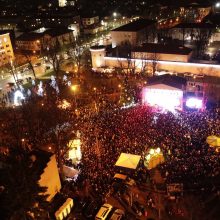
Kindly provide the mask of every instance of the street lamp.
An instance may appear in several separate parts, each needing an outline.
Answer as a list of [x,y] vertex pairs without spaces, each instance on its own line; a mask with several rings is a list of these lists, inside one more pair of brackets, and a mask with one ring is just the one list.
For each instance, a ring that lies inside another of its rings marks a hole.
[[94,98],[95,104],[94,102],[95,106],[95,110],[97,114],[98,111],[97,102],[97,88],[95,87],[94,86],[93,90],[95,93],[95,100]]
[[77,89],[77,85],[73,85],[72,84],[71,89],[75,94],[75,92]]
[[71,88],[72,92],[73,90],[75,104],[76,106],[76,110],[77,108],[77,103],[76,98],[76,94],[75,94],[77,89],[77,85],[72,85]]

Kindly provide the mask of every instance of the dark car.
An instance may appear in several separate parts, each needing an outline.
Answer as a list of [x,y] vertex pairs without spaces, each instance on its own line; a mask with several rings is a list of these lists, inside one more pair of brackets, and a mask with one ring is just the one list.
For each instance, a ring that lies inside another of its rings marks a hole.
[[84,213],[85,217],[88,219],[94,219],[94,218],[98,211],[100,207],[95,201],[92,201],[85,210]]
[[87,197],[80,202],[80,206],[82,211],[85,211],[89,205],[92,201],[93,200],[89,197]]

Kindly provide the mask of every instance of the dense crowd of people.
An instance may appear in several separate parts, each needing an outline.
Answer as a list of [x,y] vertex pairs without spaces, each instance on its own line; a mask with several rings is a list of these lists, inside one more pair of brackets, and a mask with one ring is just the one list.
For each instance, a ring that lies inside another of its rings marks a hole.
[[[220,110],[216,109],[212,111],[197,112],[178,112],[174,113],[168,112],[164,113],[156,111],[150,107],[138,105],[134,107],[121,109],[122,108],[114,107],[106,112],[106,110],[88,119],[83,119],[80,124],[80,129],[82,134],[83,152],[81,179],[85,179],[89,180],[90,185],[96,194],[102,194],[106,193],[112,182],[113,177],[116,172],[115,163],[122,152],[141,155],[142,161],[140,168],[143,174],[148,169],[144,167],[143,162],[149,148],[155,148],[160,147],[165,157],[165,162],[158,167],[166,183],[183,183],[186,188],[206,187],[207,182],[210,187],[214,186],[220,174],[220,159],[218,153],[206,143],[207,136],[212,135],[220,136]],[[139,179],[143,176],[138,176],[137,180]]]

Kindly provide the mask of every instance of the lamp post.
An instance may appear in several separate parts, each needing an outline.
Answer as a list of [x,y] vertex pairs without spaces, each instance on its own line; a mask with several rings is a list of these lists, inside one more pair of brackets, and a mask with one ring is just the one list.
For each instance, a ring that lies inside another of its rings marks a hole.
[[76,108],[77,110],[77,104],[76,95],[77,85],[73,85],[72,84],[71,89],[73,92],[74,96],[74,100]]
[[95,100],[94,98],[95,102],[95,110],[97,114],[98,111],[97,102],[96,98],[97,100],[97,88],[95,87],[94,86],[93,90],[95,94]]

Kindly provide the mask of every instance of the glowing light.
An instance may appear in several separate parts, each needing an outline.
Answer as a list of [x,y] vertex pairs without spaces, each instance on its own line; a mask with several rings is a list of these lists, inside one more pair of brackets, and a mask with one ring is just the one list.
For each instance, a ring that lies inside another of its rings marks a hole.
[[72,161],[76,161],[76,162],[81,160],[82,156],[81,149],[81,143],[80,139],[73,139],[75,140],[70,140],[68,145],[69,149],[69,156],[68,156]]
[[145,157],[144,165],[149,169],[151,169],[164,162],[164,157],[159,147],[156,149],[151,148],[148,152],[148,153]]
[[17,90],[14,94],[14,105],[17,106],[21,105],[21,101],[24,100],[25,100],[25,98],[21,91],[19,90]]
[[146,157],[147,160],[150,160],[151,158],[150,154],[149,156],[148,154]]
[[188,100],[187,98],[186,105],[187,107],[192,108],[201,109],[203,107],[203,103],[201,99],[193,98],[189,98]]
[[174,90],[160,89],[146,88],[143,94],[143,103],[149,104],[151,106],[157,106],[167,110],[174,111],[178,108],[181,108],[181,103],[183,96],[183,92],[180,90]]
[[71,105],[68,101],[64,100],[57,106],[62,109],[66,109],[71,107]]
[[73,92],[74,90],[74,93],[77,89],[77,85],[72,85],[71,88]]
[[155,151],[154,149],[150,149],[149,153],[152,155],[156,152]]
[[[220,65],[212,64],[196,63],[177,62],[175,61],[157,61],[158,64],[176,65],[183,66],[192,66],[199,67],[203,68],[201,67],[206,67],[210,68],[211,67],[215,68],[220,69]],[[126,58],[112,57],[104,57],[105,60],[112,60],[112,61],[114,60],[119,62],[119,61],[123,62],[121,61],[126,61],[127,63],[127,59]],[[130,59],[130,61],[134,62],[151,63],[156,62],[153,60],[148,60],[134,59]]]
[[158,154],[161,152],[160,148],[158,148],[154,151]]

